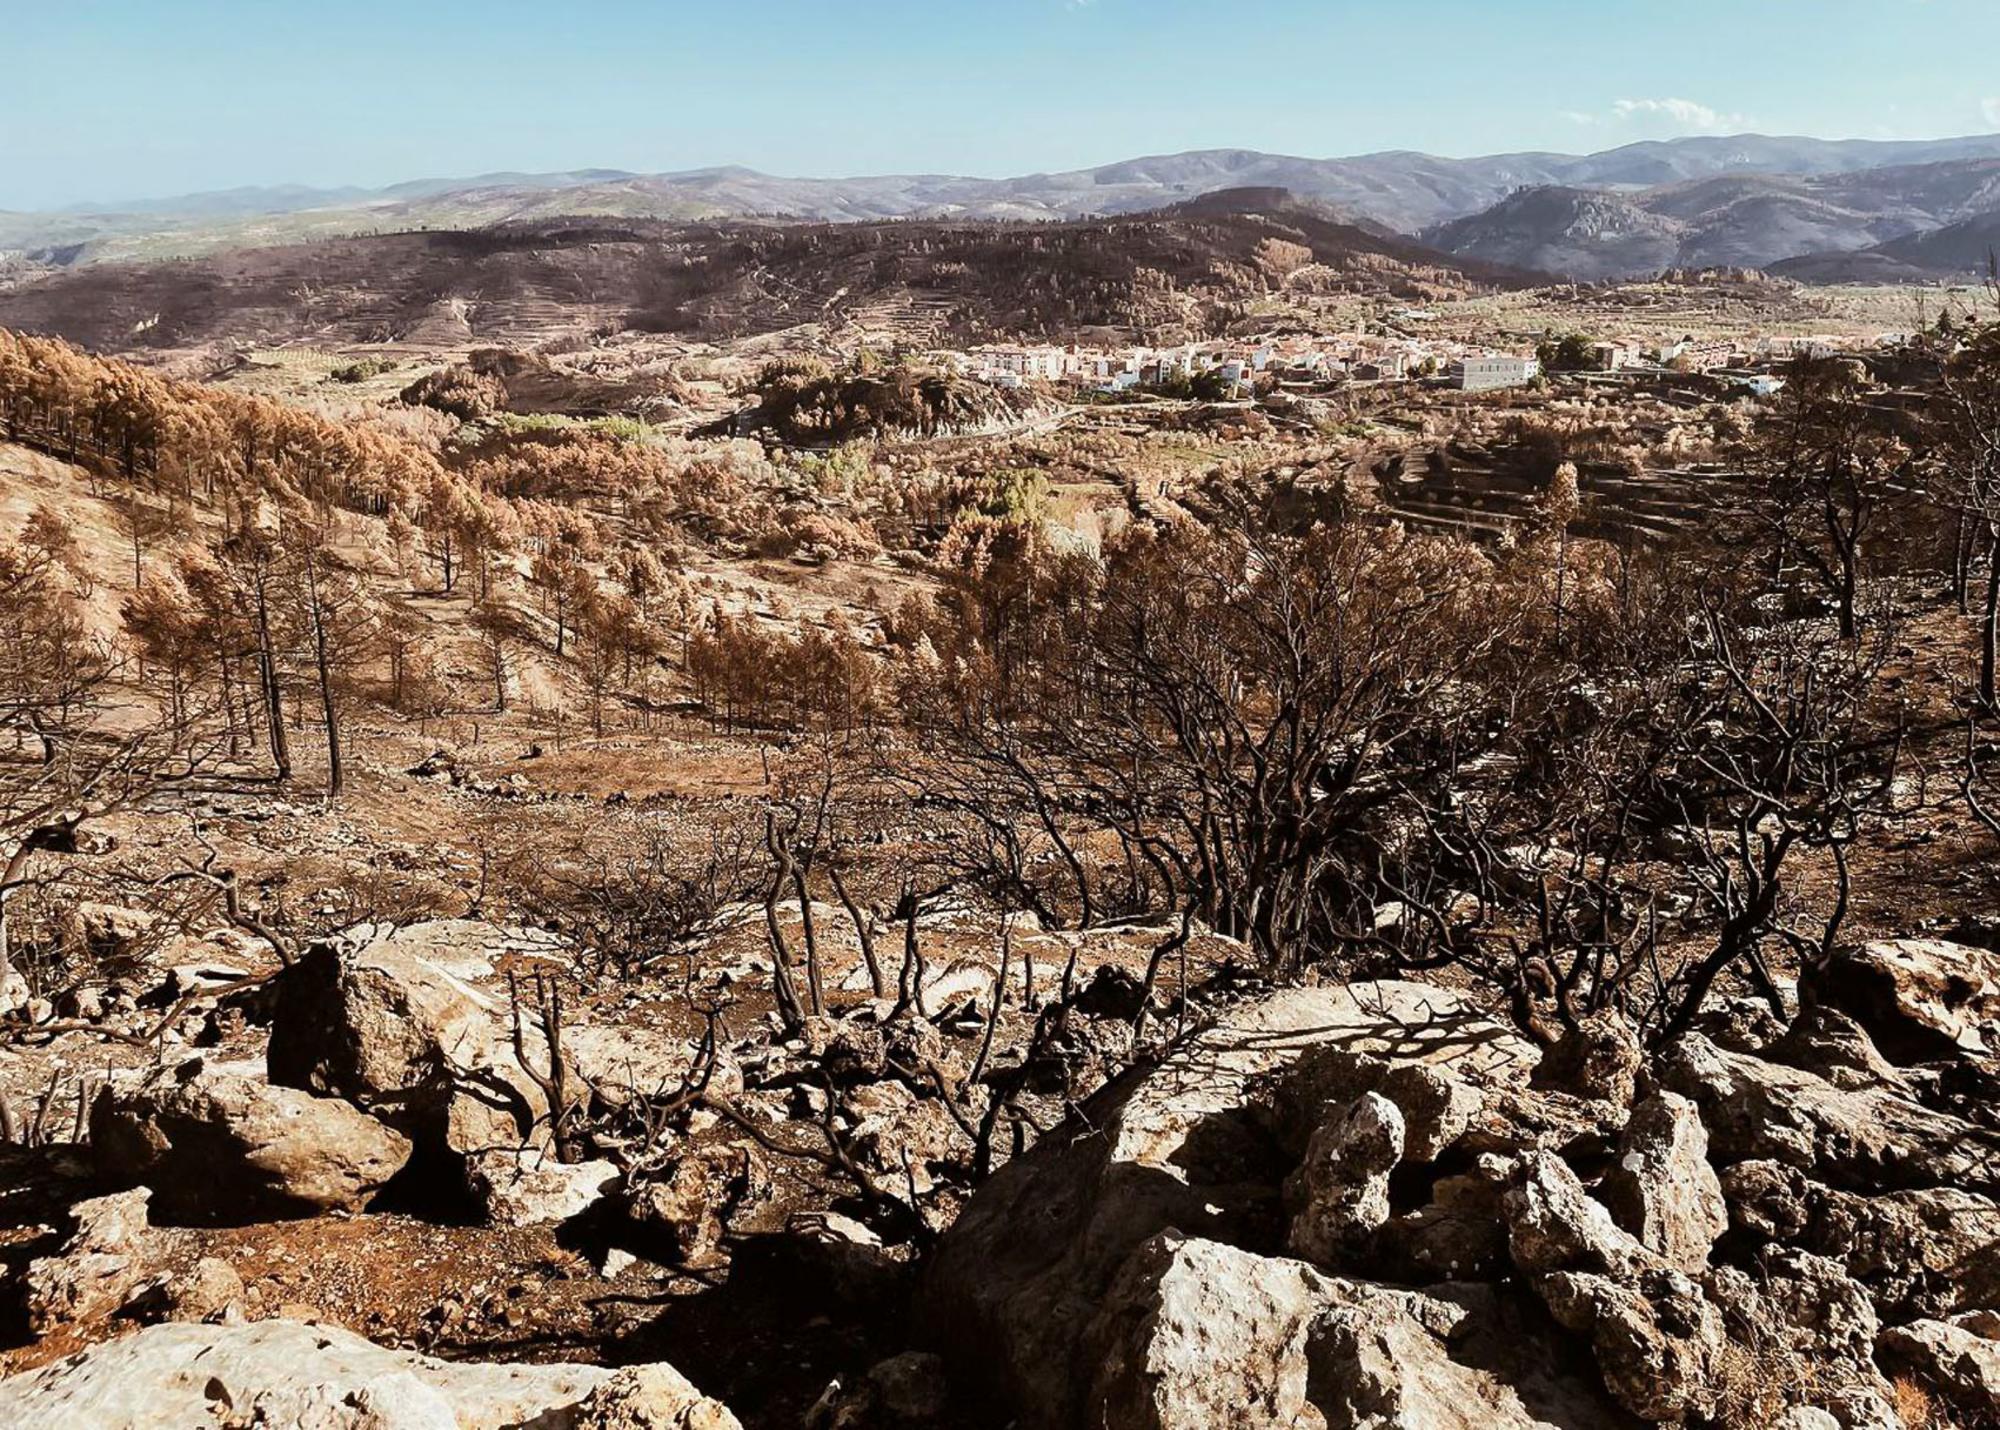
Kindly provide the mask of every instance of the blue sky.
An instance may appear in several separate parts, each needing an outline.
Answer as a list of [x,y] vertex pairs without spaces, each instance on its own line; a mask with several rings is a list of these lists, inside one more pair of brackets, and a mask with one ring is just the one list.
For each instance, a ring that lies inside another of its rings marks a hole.
[[604,166],[651,172],[735,162],[777,173],[824,176],[919,171],[998,175],[1079,167],[1142,154],[1237,146],[1321,156],[1403,147],[1460,155],[1528,148],[1585,151],[1652,136],[1745,130],[1843,137],[1929,137],[2000,130],[2000,0],[1112,0],[176,0],[0,0],[0,208],[31,208],[266,183],[377,185],[414,177]]

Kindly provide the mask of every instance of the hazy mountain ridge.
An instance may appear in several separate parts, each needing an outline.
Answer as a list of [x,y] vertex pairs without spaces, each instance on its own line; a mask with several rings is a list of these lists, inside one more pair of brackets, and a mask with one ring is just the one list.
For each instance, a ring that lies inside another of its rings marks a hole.
[[[785,178],[733,166],[649,175],[602,169],[417,180],[378,190],[244,189],[114,206],[94,205],[58,213],[0,214],[0,249],[20,250],[59,264],[186,255],[357,233],[433,228],[461,229],[562,215],[703,220],[758,216],[838,222],[904,218],[1055,220],[1146,211],[1225,188],[1278,188],[1333,206],[1349,218],[1412,234],[1481,213],[1521,188],[1548,186],[1636,191],[1749,172],[1825,179],[1835,193],[1850,176],[2000,158],[2000,134],[1933,141],[1842,141],[1745,135],[1640,142],[1589,155],[1531,152],[1453,159],[1400,150],[1324,160],[1232,148],[1138,157],[1088,169],[993,179],[943,175],[888,175],[835,179]],[[1917,204],[1903,230],[1971,216]],[[1871,232],[1855,248],[1891,235]]]
[[[1536,267],[1551,273],[1586,279],[1632,276],[1668,267],[1764,267],[1805,256],[1850,253],[2000,212],[2000,159],[1984,157],[1823,174],[1726,173],[1617,194],[1589,188],[1547,186],[1515,193],[1485,211],[1425,230],[1424,241],[1455,255]],[[1930,250],[1941,258],[1957,252],[1947,245]]]
[[1772,265],[1772,272],[1802,281],[1826,283],[1891,283],[1928,281],[1943,277],[1986,273],[2000,250],[2000,208],[1954,224],[1910,234],[1855,252],[1808,255]]

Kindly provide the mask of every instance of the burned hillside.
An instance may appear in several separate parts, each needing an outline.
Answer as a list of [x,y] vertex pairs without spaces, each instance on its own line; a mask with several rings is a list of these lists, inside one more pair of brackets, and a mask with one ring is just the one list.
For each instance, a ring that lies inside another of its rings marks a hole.
[[[731,368],[612,367],[618,348],[467,353],[269,392],[179,379],[40,336],[0,343],[0,1176],[0,1420],[19,1425],[244,1423],[854,1426],[1980,1426],[1993,1423],[2000,1305],[2000,864],[2000,556],[1993,529],[2000,330],[1948,321],[1875,361],[1801,353],[1759,388],[1691,374],[1465,391],[1433,377],[1090,395],[980,380],[909,354],[730,351]],[[957,262],[953,225],[727,232],[741,274]],[[1131,253],[1213,229],[1189,303],[1223,260],[1291,265],[1265,217],[1134,219]],[[460,274],[547,250],[486,234],[452,261]],[[1081,278],[1015,309],[1090,316],[1100,291]],[[982,230],[979,245],[1068,241],[1069,228]]]

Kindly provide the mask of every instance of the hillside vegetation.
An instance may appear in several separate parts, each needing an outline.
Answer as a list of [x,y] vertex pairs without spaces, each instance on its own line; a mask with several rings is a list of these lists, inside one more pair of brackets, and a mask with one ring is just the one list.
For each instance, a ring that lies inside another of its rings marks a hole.
[[1164,342],[1214,332],[1251,304],[1286,291],[1386,295],[1421,300],[1473,292],[1510,279],[1498,269],[1446,260],[1411,243],[1347,225],[1275,194],[1240,205],[1213,204],[1158,216],[1047,225],[920,223],[789,226],[689,226],[577,220],[512,225],[469,233],[397,234],[159,264],[92,267],[0,294],[0,323],[114,349],[172,348],[225,342],[522,340],[622,326],[707,338],[733,337],[828,321],[886,297],[919,292],[945,309],[945,335],[967,341],[1008,335],[1055,337],[1097,327]]
[[[1040,422],[1047,390],[974,387],[907,356],[764,364],[726,430],[686,435],[591,411],[597,374],[515,351],[318,382],[297,402],[172,378],[44,336],[0,333],[0,1175],[0,1424],[63,1425],[82,1405],[146,1430],[216,1417],[299,1425],[410,1413],[461,1425],[948,1427],[1407,1423],[1457,1427],[1834,1425],[1979,1430],[2000,1400],[2000,933],[2000,324],[1937,320],[1895,349],[1792,362],[1763,396],[1685,375],[1468,393],[1434,387],[1077,402]],[[1324,218],[1229,198],[1161,219],[999,230],[945,225],[408,236],[356,244],[493,277],[585,262],[612,289],[684,242],[761,294],[777,272],[977,284],[999,312],[1196,320],[1289,282],[1442,282]],[[689,324],[750,322],[712,284],[659,266]]]

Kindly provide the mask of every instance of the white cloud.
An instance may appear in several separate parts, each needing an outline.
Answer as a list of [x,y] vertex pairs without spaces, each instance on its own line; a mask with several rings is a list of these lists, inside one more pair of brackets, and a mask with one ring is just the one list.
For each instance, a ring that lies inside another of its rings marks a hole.
[[1744,115],[1724,112],[1686,98],[1669,98],[1617,99],[1612,108],[1612,120],[1652,129],[1663,129],[1680,134],[1714,134],[1744,129],[1747,122]]
[[1986,122],[1996,129],[2000,129],[2000,95],[1984,99],[1981,103],[1981,111]]

